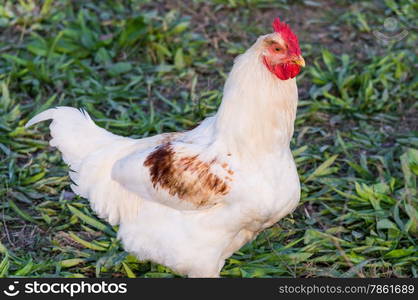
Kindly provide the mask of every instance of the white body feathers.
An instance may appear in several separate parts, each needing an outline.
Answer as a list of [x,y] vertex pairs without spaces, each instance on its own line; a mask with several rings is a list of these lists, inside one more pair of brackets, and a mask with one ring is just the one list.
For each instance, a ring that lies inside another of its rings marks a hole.
[[[127,251],[135,253],[141,260],[149,260],[166,265],[179,273],[194,277],[217,277],[226,259],[265,228],[269,227],[296,208],[300,195],[299,180],[289,145],[292,134],[297,104],[297,90],[295,79],[283,81],[277,79],[261,62],[262,50],[259,39],[251,48],[237,59],[225,85],[223,101],[216,116],[205,119],[197,128],[187,132],[172,134],[165,134],[138,140],[116,136],[95,125],[86,112],[67,107],[58,107],[41,113],[28,122],[27,126],[49,119],[53,120],[50,127],[52,138],[50,143],[62,152],[64,161],[70,165],[74,192],[89,199],[93,208],[99,216],[114,224],[121,224],[118,235]],[[191,169],[185,165],[188,159],[193,162]],[[200,167],[205,171],[194,171]]]

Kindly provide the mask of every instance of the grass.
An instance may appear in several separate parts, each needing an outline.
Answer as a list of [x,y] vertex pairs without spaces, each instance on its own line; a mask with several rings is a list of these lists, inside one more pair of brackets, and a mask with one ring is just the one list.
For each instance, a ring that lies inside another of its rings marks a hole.
[[[166,131],[188,129],[215,112],[222,96],[222,84],[235,56],[245,50],[259,35],[270,31],[270,23],[277,14],[290,22],[299,36],[308,66],[298,79],[300,102],[292,146],[302,183],[302,198],[298,209],[228,259],[221,275],[228,277],[418,277],[418,198],[417,187],[418,165],[418,129],[416,31],[417,4],[413,0],[390,1],[324,1],[215,0],[209,3],[205,1],[109,1],[31,0],[4,0],[0,7],[0,277],[177,277],[164,266],[139,261],[124,251],[115,236],[117,230],[95,216],[86,200],[74,195],[69,188],[68,168],[62,162],[59,153],[48,146],[46,124],[24,130],[24,123],[36,113],[57,105],[85,107],[99,124],[115,133],[138,138]],[[376,30],[386,33],[382,24],[389,17],[394,17],[409,34],[401,40],[384,43],[373,34]]]

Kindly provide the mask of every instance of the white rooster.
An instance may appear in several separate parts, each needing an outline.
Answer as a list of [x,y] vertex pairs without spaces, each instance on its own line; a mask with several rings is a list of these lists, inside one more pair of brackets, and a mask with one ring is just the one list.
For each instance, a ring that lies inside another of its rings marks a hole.
[[216,115],[206,119],[196,128],[187,132],[167,133],[142,139],[134,139],[115,135],[95,125],[86,112],[71,107],[60,107],[49,109],[37,115],[27,123],[27,127],[44,120],[53,119],[50,127],[52,138],[50,144],[61,150],[64,160],[71,168],[72,189],[77,194],[88,199],[96,213],[113,225],[120,224],[118,235],[126,250],[137,255],[140,260],[150,260],[167,266],[178,273],[192,277],[218,277],[226,259],[246,243],[252,240],[262,231],[293,211],[299,202],[300,194],[299,178],[289,145],[293,133],[298,97],[295,77],[304,65],[297,37],[288,26],[277,18],[273,23],[274,33],[260,36],[252,47],[237,58],[225,84],[223,100]]

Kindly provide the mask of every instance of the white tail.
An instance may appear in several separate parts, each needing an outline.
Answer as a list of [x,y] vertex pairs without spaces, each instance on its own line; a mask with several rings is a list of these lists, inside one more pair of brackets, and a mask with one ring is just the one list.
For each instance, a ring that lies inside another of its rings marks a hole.
[[84,158],[89,154],[114,141],[121,138],[97,126],[91,119],[87,112],[83,110],[79,110],[71,107],[57,107],[45,111],[35,116],[24,127],[28,127],[39,122],[51,119],[53,120],[50,126],[51,138],[50,145],[59,149],[62,153],[64,161],[75,171],[79,170],[79,165]]
[[86,111],[68,107],[57,107],[45,111],[32,118],[24,127],[28,127],[39,122],[51,119],[50,130],[52,138],[49,145],[59,148],[64,160],[71,168],[69,175],[74,183],[71,187],[75,193],[90,200],[92,207],[100,217],[107,219],[112,225],[117,224],[122,216],[135,215],[139,202],[139,198],[127,191],[111,178],[111,171],[114,163],[134,144],[135,140],[115,135],[97,126],[91,119]]

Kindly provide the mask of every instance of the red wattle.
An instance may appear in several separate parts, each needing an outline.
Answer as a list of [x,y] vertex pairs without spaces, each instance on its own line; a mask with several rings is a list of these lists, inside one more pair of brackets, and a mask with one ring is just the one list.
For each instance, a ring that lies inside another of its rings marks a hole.
[[272,72],[280,79],[283,80],[285,80],[296,77],[300,72],[301,70],[300,66],[299,66],[295,64],[279,64],[275,65]]
[[265,58],[264,56],[263,61],[268,70],[277,76],[280,80],[285,80],[296,77],[300,72],[302,68],[298,65],[291,63],[282,64],[278,64],[274,65],[270,64],[266,57]]

